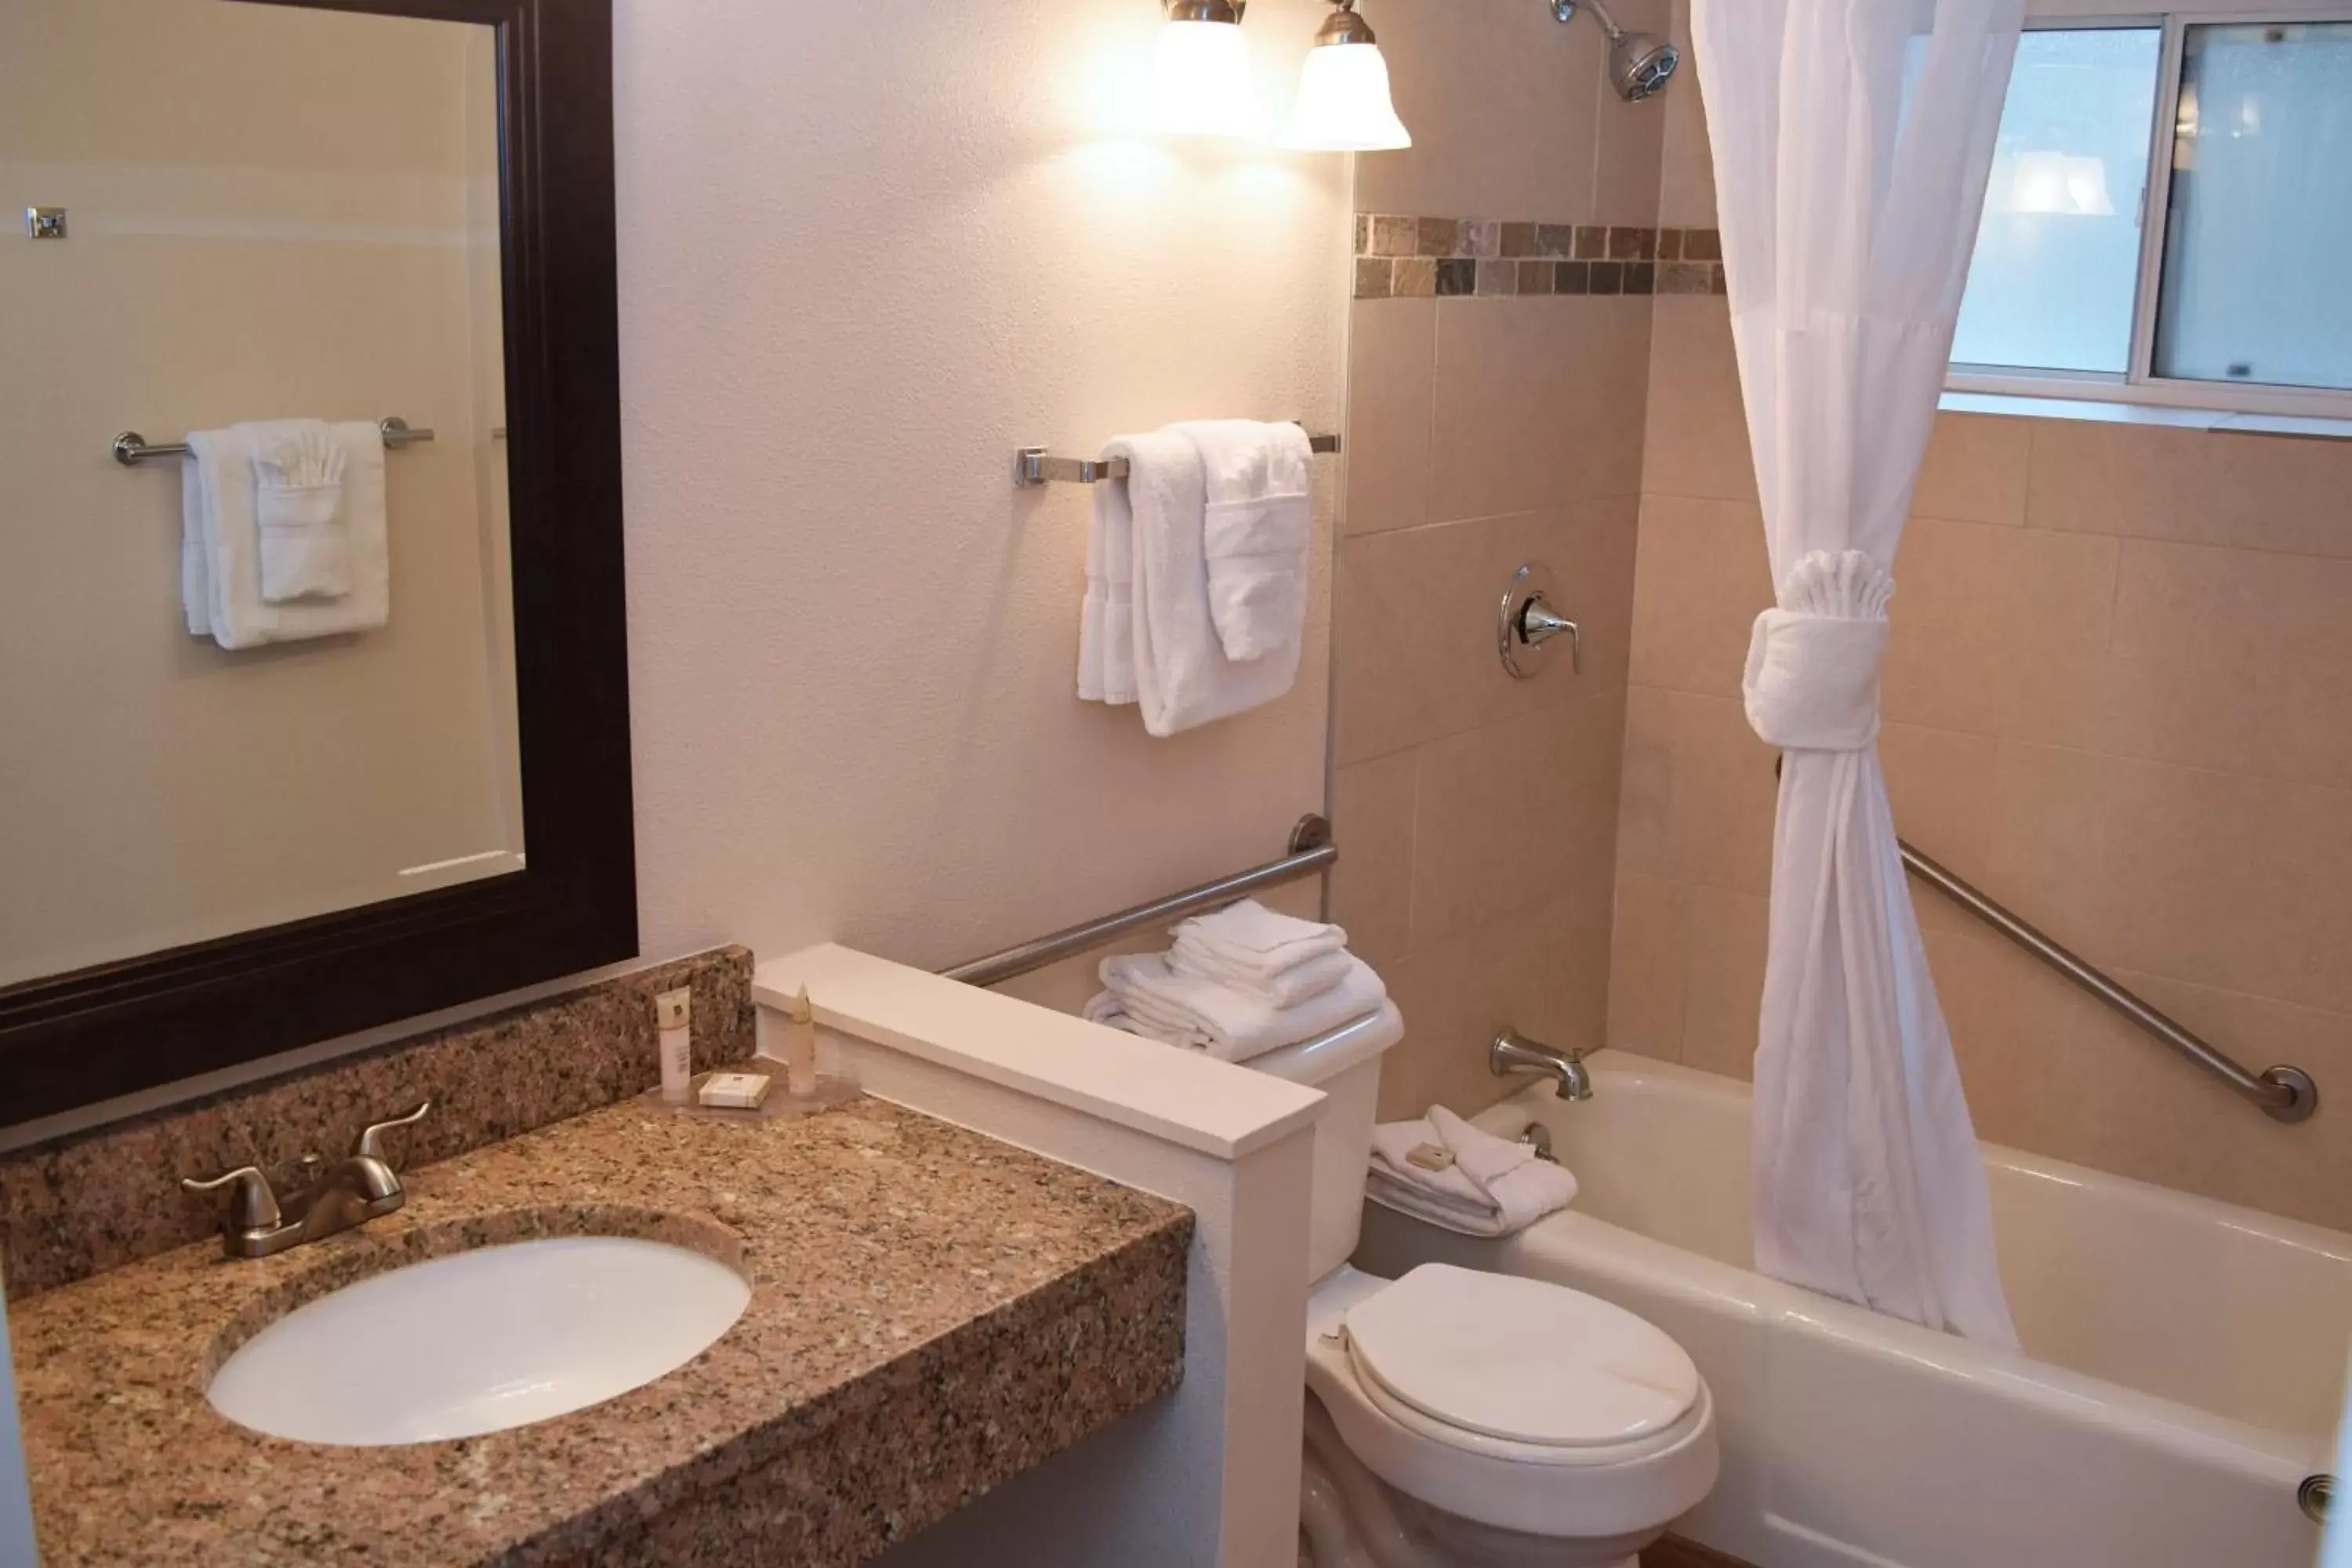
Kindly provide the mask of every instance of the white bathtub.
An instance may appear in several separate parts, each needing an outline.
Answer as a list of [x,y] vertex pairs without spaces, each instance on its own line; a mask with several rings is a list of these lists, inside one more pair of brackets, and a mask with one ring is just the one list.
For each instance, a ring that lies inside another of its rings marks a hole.
[[[1687,1348],[1717,1398],[1725,1458],[1719,1488],[1676,1531],[1768,1568],[2305,1568],[2319,1539],[2295,1501],[2300,1479],[2327,1467],[2352,1331],[2352,1237],[1987,1144],[2003,1276],[2027,1353],[1996,1352],[1775,1282],[1749,1271],[1747,1084],[1617,1054],[1595,1062],[1593,1100],[1571,1105],[1538,1086],[1480,1116],[1481,1124],[1509,1134],[1539,1119],[1582,1186],[1576,1206],[1501,1243],[1452,1237],[1369,1205],[1359,1265],[1381,1275],[1437,1259],[1555,1280],[1616,1302],[1660,1325]],[[2215,1117],[2252,1114],[2216,1091]]]

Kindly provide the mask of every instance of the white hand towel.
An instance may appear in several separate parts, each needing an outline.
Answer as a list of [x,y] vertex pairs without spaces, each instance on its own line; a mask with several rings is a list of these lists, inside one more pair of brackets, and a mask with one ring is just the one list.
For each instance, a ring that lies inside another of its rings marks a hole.
[[1180,940],[1166,954],[1170,968],[1178,973],[1217,982],[1244,994],[1264,999],[1276,1007],[1292,1007],[1320,995],[1339,984],[1352,973],[1353,957],[1343,950],[1322,952],[1270,973],[1235,962],[1220,952],[1190,945]]
[[1113,1010],[1128,1018],[1129,1031],[1237,1062],[1326,1033],[1378,1009],[1386,999],[1385,986],[1370,966],[1351,958],[1349,974],[1333,988],[1296,1006],[1281,1007],[1216,982],[1171,971],[1163,954],[1115,955],[1102,961],[1098,971],[1106,991],[1087,1005],[1087,1016],[1103,1022]]
[[1199,954],[1222,959],[1235,969],[1263,975],[1276,974],[1313,959],[1345,949],[1347,931],[1338,925],[1310,921],[1278,913],[1250,899],[1244,899],[1214,911],[1181,921],[1173,929],[1174,942]]
[[272,605],[296,600],[340,598],[350,593],[352,577],[348,532],[341,523],[343,453],[322,421],[300,419],[272,426],[257,426],[253,432],[259,577],[262,597]]
[[1187,422],[1172,427],[1194,442],[1202,462],[1206,493],[1203,541],[1211,615],[1226,658],[1240,663],[1293,649],[1302,640],[1308,592],[1313,521],[1310,489],[1311,448],[1305,432],[1296,424],[1223,420]]
[[1081,625],[1078,684],[1081,699],[1139,705],[1148,733],[1163,738],[1271,701],[1290,688],[1299,662],[1299,647],[1240,663],[1227,660],[1210,608],[1203,541],[1206,517],[1205,483],[1198,450],[1188,437],[1166,433],[1118,438],[1105,448],[1105,458],[1125,458],[1129,477],[1096,485],[1087,562],[1087,595]]
[[379,430],[370,422],[329,424],[327,430],[342,456],[342,521],[349,554],[351,589],[341,598],[271,605],[262,594],[254,431],[263,426],[249,425],[189,434],[190,457],[183,465],[183,595],[189,630],[233,649],[370,629],[386,624],[389,609],[389,565],[385,524],[383,452]]
[[[1379,1125],[1373,1131],[1366,1195],[1387,1206],[1464,1234],[1491,1237],[1510,1234],[1573,1202],[1578,1187],[1574,1176],[1561,1166],[1538,1159],[1531,1147],[1485,1132],[1440,1105],[1433,1106],[1423,1120]],[[1415,1149],[1442,1151],[1443,1163],[1434,1170],[1412,1159]]]

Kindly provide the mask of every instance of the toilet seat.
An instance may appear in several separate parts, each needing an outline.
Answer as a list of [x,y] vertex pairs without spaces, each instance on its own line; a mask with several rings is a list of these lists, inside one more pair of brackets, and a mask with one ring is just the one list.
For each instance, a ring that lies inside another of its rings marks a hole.
[[1349,1308],[1342,1320],[1349,1359],[1368,1396],[1391,1416],[1435,1439],[1534,1464],[1611,1463],[1673,1444],[1699,1400],[1701,1384],[1696,1366],[1673,1339],[1633,1313],[1569,1288],[1533,1279],[1427,1264]]

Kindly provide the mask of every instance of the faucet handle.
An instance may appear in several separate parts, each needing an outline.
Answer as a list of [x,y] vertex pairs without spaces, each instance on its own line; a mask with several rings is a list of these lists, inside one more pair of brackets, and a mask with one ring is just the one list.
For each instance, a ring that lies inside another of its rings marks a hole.
[[247,1165],[209,1180],[182,1179],[182,1190],[193,1194],[206,1194],[231,1188],[231,1199],[228,1227],[231,1232],[266,1232],[281,1225],[280,1208],[267,1176],[257,1167]]
[[367,1126],[359,1138],[355,1152],[356,1157],[382,1160],[385,1159],[379,1135],[391,1129],[412,1125],[421,1121],[433,1107],[429,1099],[406,1114]]

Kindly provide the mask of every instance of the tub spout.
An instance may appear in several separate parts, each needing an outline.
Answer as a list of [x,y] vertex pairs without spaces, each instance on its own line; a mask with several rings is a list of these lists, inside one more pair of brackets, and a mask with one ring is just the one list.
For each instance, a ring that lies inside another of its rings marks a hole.
[[1488,1065],[1494,1076],[1506,1077],[1523,1072],[1541,1073],[1555,1079],[1555,1093],[1564,1100],[1581,1100],[1591,1098],[1591,1079],[1583,1063],[1584,1051],[1575,1048],[1561,1050],[1539,1043],[1507,1027],[1496,1036],[1489,1046]]

